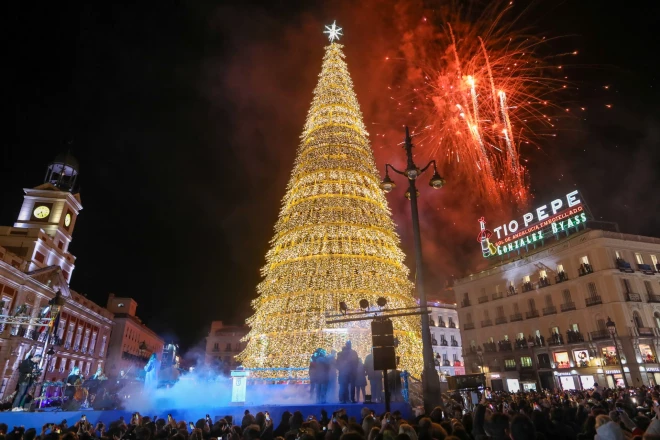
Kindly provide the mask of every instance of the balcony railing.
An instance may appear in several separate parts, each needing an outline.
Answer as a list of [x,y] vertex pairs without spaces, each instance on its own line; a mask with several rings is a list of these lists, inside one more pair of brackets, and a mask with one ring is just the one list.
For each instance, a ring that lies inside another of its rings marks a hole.
[[454,347],[458,347],[458,341],[454,340],[451,341],[451,346]]
[[503,316],[501,317],[496,317],[495,322],[496,325],[505,324],[507,323],[507,318]]
[[531,282],[524,282],[522,286],[522,290],[524,292],[522,293],[527,292],[534,290],[534,288]]
[[471,303],[469,299],[465,299],[461,301],[461,307],[467,307],[471,306]]
[[649,327],[637,327],[636,329],[638,334],[641,336],[655,336],[654,329]]
[[475,324],[473,323],[465,323],[464,326],[464,330],[468,330],[475,329]]
[[586,298],[585,301],[587,307],[593,306],[595,305],[602,304],[602,299],[600,295],[594,295]]
[[558,313],[557,312],[557,310],[556,306],[550,306],[543,308],[543,315],[545,316]]
[[612,338],[608,330],[600,330],[596,331],[590,332],[591,339],[594,340],[608,339]]
[[448,341],[446,340],[441,340],[440,345],[443,346],[448,346]]
[[481,304],[489,301],[489,299],[487,295],[478,298],[478,303]]
[[626,301],[631,302],[642,302],[642,300],[641,295],[637,293],[627,292],[626,293]]
[[492,321],[491,319],[481,320],[481,327],[488,327],[493,325]]
[[660,295],[657,295],[652,293],[648,293],[648,302],[651,303],[660,303]]
[[453,322],[449,322],[449,324],[448,328],[452,328],[455,329],[457,328],[455,323]]
[[510,322],[522,321],[523,319],[522,314],[520,313],[515,313],[510,315]]
[[561,304],[560,307],[561,311],[563,312],[572,310],[576,310],[576,306],[574,302],[566,302],[568,303]]
[[515,365],[513,366],[505,366],[504,370],[507,371],[517,371],[517,367]]
[[493,293],[492,295],[492,299],[494,300],[501,299],[503,298],[503,293],[501,292],[497,293]]
[[583,276],[593,273],[593,269],[591,265],[583,263],[584,264],[581,264],[578,270],[578,272],[579,276]]
[[538,318],[539,316],[539,311],[537,310],[532,310],[527,312],[526,311],[525,317],[526,315],[526,319]]
[[568,277],[566,273],[563,271],[562,271],[558,273],[557,274],[555,277],[555,282],[558,283],[565,282],[563,281],[568,281]]
[[441,320],[442,321],[439,321],[438,327],[445,328],[446,328],[446,326],[445,322]]

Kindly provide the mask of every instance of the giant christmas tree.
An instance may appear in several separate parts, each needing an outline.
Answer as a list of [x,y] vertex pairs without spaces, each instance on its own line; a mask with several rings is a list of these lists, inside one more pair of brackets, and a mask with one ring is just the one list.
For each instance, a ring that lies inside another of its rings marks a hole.
[[[349,339],[362,359],[371,349],[370,321],[326,325],[326,314],[338,311],[340,301],[346,302],[349,309],[357,309],[360,299],[366,299],[373,305],[381,295],[388,300],[388,308],[411,307],[416,306],[398,238],[385,197],[379,186],[380,181],[357,100],[340,44],[333,41],[336,36],[331,34],[331,44],[326,47],[321,72],[304,128],[293,172],[284,197],[271,248],[266,256],[267,264],[262,270],[264,279],[258,286],[259,297],[252,302],[256,313],[247,321],[251,328],[248,345],[239,358],[245,367],[255,369],[253,375],[264,377],[306,377],[307,371],[294,369],[308,367],[311,354],[318,348],[339,350]],[[393,318],[401,369],[418,375],[422,369],[421,329],[419,316]]]

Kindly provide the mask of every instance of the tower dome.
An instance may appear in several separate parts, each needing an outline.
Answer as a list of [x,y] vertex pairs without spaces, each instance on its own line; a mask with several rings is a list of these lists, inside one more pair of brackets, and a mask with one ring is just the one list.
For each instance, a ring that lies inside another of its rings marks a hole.
[[79,161],[68,152],[58,155],[48,166],[44,182],[52,184],[61,190],[72,191],[75,185],[79,172]]

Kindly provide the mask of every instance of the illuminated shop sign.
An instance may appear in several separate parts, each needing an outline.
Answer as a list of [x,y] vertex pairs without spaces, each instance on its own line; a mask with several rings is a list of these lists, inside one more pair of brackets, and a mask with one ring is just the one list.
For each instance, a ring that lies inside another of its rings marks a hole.
[[566,194],[564,198],[556,199],[547,204],[540,206],[534,210],[523,215],[521,219],[515,219],[496,227],[492,231],[486,228],[485,217],[478,219],[480,226],[480,232],[477,239],[481,246],[483,257],[502,256],[521,249],[529,249],[530,244],[534,247],[543,244],[545,240],[553,236],[559,238],[559,234],[567,235],[578,230],[580,226],[587,222],[588,218],[577,190]]

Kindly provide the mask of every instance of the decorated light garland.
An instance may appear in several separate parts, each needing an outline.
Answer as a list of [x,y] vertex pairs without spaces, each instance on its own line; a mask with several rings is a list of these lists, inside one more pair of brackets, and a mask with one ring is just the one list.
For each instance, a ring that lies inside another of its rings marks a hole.
[[[271,247],[266,256],[267,264],[262,270],[263,280],[257,288],[259,295],[252,303],[256,313],[247,321],[252,329],[245,339],[249,342],[238,358],[254,377],[283,378],[306,378],[310,357],[317,348],[339,351],[348,339],[363,359],[371,349],[371,337],[369,320],[333,325],[326,323],[326,312],[337,312],[341,301],[356,310],[361,299],[366,299],[373,305],[380,296],[387,298],[389,308],[415,307],[409,274],[385,197],[379,186],[380,180],[353,86],[340,44],[333,42],[326,48],[322,69],[305,125],[291,179],[287,187]],[[399,343],[396,350],[400,360],[400,369],[419,376],[422,366],[420,318],[416,316],[394,318],[395,333]]]

